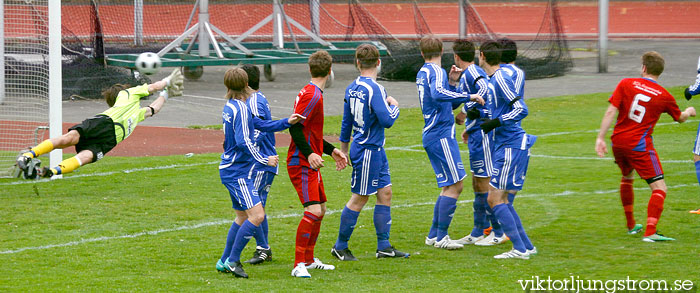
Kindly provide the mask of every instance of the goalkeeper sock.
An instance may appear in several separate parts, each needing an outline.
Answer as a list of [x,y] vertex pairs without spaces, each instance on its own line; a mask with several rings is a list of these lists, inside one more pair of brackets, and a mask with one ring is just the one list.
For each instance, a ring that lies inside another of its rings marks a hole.
[[42,142],[38,145],[34,147],[28,152],[27,152],[22,155],[28,157],[32,158],[35,158],[44,154],[48,153],[54,149],[54,145],[51,141],[47,139]]
[[240,227],[234,220],[230,228],[227,236],[226,245],[224,251],[222,255],[221,260],[224,264],[226,262],[231,252],[235,239],[237,233]]
[[52,168],[54,175],[57,175],[70,173],[82,165],[82,162],[76,157],[78,156],[74,156],[61,162],[58,166]]
[[317,239],[319,235],[323,216],[319,216],[317,221],[314,223],[312,233],[311,231],[309,242],[306,249],[305,254],[305,261],[307,265],[308,265],[314,262],[314,250]]
[[657,189],[652,191],[648,206],[647,226],[646,228],[645,237],[650,236],[656,233],[656,227],[659,219],[663,210],[664,200],[665,202],[666,193],[662,190]]
[[354,211],[345,206],[341,214],[340,225],[337,240],[334,246],[336,250],[342,250],[348,248],[348,242],[353,232],[359,216],[360,212],[358,211]]
[[247,219],[241,226],[238,230],[229,256],[228,261],[232,263],[240,261],[240,256],[243,249],[254,235],[258,227],[253,224]]
[[377,237],[377,250],[383,250],[390,247],[391,245],[389,241],[391,224],[391,210],[389,206],[383,205],[375,205],[373,222],[374,222],[375,229]]
[[502,236],[504,232],[496,216],[494,211],[487,202],[485,205],[487,218],[491,225],[492,229],[492,234],[493,232],[495,237],[502,237]]
[[507,204],[499,204],[493,207],[494,213],[498,220],[501,224],[505,233],[510,239],[513,244],[514,249],[520,252],[526,252],[525,246],[521,238],[519,233],[514,219]]
[[486,213],[487,197],[488,193],[475,192],[475,199],[473,203],[473,216],[474,226],[472,231],[470,235],[473,237],[478,237],[483,235],[483,230],[488,227],[488,222],[486,218]]
[[457,199],[445,196],[441,196],[442,198],[439,204],[439,212],[437,234],[437,241],[441,241],[444,237],[448,235],[448,231],[452,218],[453,220],[454,213],[456,209],[456,205]]
[[437,230],[439,214],[439,209],[440,203],[442,196],[438,196],[434,208],[434,212],[433,216],[432,223],[428,236],[428,238],[433,238],[437,237]]

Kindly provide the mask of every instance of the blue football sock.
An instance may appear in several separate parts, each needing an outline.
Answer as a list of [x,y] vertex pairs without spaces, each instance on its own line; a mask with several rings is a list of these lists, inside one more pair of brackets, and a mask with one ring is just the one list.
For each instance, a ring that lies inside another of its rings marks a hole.
[[389,241],[391,224],[391,210],[389,206],[381,205],[375,205],[374,214],[374,219],[373,217],[377,239],[377,250],[382,250],[390,247],[391,246]]
[[343,210],[341,214],[340,226],[338,234],[338,238],[334,247],[338,250],[347,249],[348,247],[348,242],[353,232],[359,216],[360,212],[351,210],[346,206]]
[[534,247],[526,233],[522,225],[521,219],[519,217],[512,204],[508,204],[508,207],[515,222],[517,229],[517,231],[526,249],[531,250],[534,248]]
[[474,237],[478,237],[483,235],[483,230],[488,227],[488,221],[487,223],[486,213],[487,197],[488,193],[483,193],[475,192],[475,198],[473,204],[473,210],[474,226],[470,236]]
[[513,248],[520,252],[526,252],[526,249],[522,240],[519,235],[517,227],[514,219],[507,204],[499,204],[493,207],[494,214],[502,226],[504,232],[510,239],[513,244]]
[[455,212],[457,199],[445,196],[440,196],[443,198],[440,200],[439,207],[438,227],[437,232],[437,241],[442,240],[448,233],[448,229]]
[[247,219],[241,226],[236,234],[232,249],[228,259],[229,262],[235,262],[240,261],[240,255],[243,249],[249,241],[256,233],[259,228],[253,224]]
[[432,223],[428,236],[428,238],[433,238],[437,237],[437,232],[439,213],[439,208],[442,196],[438,196],[434,208],[434,212],[433,216]]
[[508,193],[508,198],[509,204],[513,204],[514,202],[514,201],[516,194],[514,193]]
[[221,262],[225,262],[230,254],[235,238],[236,235],[240,227],[240,225],[239,225],[234,221],[231,226],[228,233],[225,249],[221,258]]
[[255,236],[256,241],[256,245],[265,248],[269,248],[268,245],[269,245],[268,238],[268,227],[267,216],[265,215],[264,219],[261,223],[259,227],[259,233],[256,233]]
[[499,223],[497,218],[493,210],[488,203],[485,204],[487,219],[490,224],[492,228],[492,234],[493,232],[496,237],[502,237],[503,233],[503,229],[501,228],[501,224]]
[[700,184],[700,161],[698,161],[694,163],[695,165],[697,179],[699,184]]

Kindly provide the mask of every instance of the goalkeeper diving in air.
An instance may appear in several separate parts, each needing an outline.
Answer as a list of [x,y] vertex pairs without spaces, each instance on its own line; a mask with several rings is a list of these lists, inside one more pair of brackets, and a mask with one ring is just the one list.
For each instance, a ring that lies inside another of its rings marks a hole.
[[[128,85],[116,84],[103,91],[102,94],[110,108],[69,128],[69,131],[61,136],[45,140],[18,157],[16,165],[26,178],[31,179],[44,177],[49,178],[53,176],[72,172],[83,165],[96,162],[132,133],[137,124],[145,119],[157,114],[169,97],[182,95],[184,77],[179,69],[175,69],[169,76],[158,82],[132,87]],[[40,163],[36,158],[53,150],[65,148],[75,146],[77,154],[69,159],[64,160],[53,168],[45,167],[41,168]],[[160,90],[160,96],[147,107],[140,107],[140,100]]]

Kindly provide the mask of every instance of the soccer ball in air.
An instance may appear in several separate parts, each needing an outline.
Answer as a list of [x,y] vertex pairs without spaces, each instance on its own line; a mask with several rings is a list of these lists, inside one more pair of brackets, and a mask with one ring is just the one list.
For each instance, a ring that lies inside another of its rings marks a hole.
[[141,53],[138,57],[135,62],[135,67],[140,73],[150,75],[158,72],[161,66],[161,61],[159,57],[156,53],[148,52],[144,52],[146,53]]

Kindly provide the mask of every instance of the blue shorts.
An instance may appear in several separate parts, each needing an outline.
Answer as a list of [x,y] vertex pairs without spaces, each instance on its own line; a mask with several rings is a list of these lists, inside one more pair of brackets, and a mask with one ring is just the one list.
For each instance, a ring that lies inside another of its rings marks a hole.
[[698,130],[696,136],[695,144],[694,145],[693,154],[698,155],[700,156],[700,123],[698,126]]
[[468,134],[468,142],[470,169],[475,177],[487,178],[490,177],[491,161],[490,139],[488,135],[484,135],[483,131],[479,130]]
[[376,194],[378,189],[390,186],[391,182],[388,160],[384,148],[373,149],[367,148],[353,144],[350,150],[350,157],[352,164],[351,191],[356,194],[368,196]]
[[522,190],[522,186],[524,183],[528,166],[530,154],[529,148],[524,150],[517,148],[498,147],[493,151],[493,173],[491,177],[490,184],[494,188],[502,190]]
[[244,211],[252,208],[261,202],[257,191],[254,187],[254,182],[249,178],[226,179],[222,178],[222,184],[228,189],[232,202],[232,207],[237,210]]
[[276,174],[271,172],[265,171],[257,171],[252,174],[254,175],[253,179],[253,185],[262,203],[265,208],[270,188]]
[[424,146],[435,173],[438,187],[446,187],[462,181],[467,175],[461,159],[459,147],[457,141],[453,138],[441,138],[441,139]]

